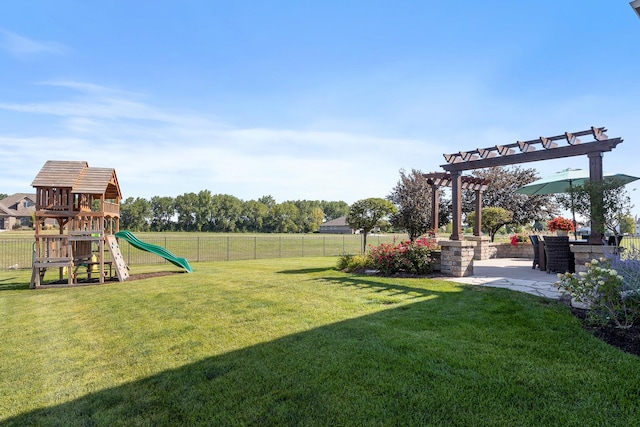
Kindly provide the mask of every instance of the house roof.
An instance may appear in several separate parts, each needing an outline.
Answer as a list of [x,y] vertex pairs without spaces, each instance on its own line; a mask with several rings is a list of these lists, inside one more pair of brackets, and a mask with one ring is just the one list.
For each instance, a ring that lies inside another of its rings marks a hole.
[[29,199],[31,201],[35,203],[36,195],[32,193],[16,193],[5,198],[0,200],[0,203],[6,207],[11,206],[25,199]]
[[49,160],[44,165],[32,183],[32,187],[54,187],[71,188],[71,193],[104,194],[106,198],[113,199],[122,197],[115,172],[115,169],[107,168],[91,168],[86,161],[61,161]]
[[16,212],[13,210],[4,205],[3,201],[0,201],[0,216],[7,216],[5,215],[15,216]]
[[15,205],[23,200],[28,199],[33,202],[37,199],[35,194],[27,193],[16,193],[5,198],[0,200],[0,215],[7,216],[16,216],[21,215],[19,212],[11,208],[10,207]]
[[343,226],[347,227],[349,226],[346,220],[346,216],[342,216],[326,222],[320,225],[320,227],[334,227]]

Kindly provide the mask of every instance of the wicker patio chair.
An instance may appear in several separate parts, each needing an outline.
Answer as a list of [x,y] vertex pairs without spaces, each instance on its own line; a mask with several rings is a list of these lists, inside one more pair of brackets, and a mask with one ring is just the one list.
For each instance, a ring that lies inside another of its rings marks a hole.
[[539,237],[536,235],[529,235],[529,237],[533,246],[534,256],[532,269],[534,269],[538,267],[540,267],[539,242]]
[[544,236],[545,247],[546,267],[547,273],[561,273],[572,272],[573,259],[573,255],[570,249],[568,236]]

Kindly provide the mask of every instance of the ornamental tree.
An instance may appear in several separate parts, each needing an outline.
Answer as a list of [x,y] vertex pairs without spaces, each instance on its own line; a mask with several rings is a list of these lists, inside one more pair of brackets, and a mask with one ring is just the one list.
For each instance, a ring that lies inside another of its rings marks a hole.
[[410,241],[412,242],[421,235],[426,233],[430,229],[437,228],[437,224],[433,225],[431,220],[432,206],[432,189],[421,171],[413,169],[410,175],[406,175],[404,170],[400,170],[400,179],[392,191],[386,198],[397,206],[397,212],[390,217],[391,224],[395,227],[406,230]]
[[[482,217],[481,224],[482,230],[489,233],[491,241],[493,242],[497,233],[501,227],[512,222],[513,214],[511,211],[498,207],[488,207],[482,209]],[[473,223],[475,220],[475,212],[467,214],[466,218],[469,223]]]
[[397,208],[389,201],[381,198],[367,198],[355,202],[350,208],[346,220],[350,227],[361,230],[363,237],[363,252],[366,251],[366,239],[368,233],[380,224],[381,220],[397,212]]

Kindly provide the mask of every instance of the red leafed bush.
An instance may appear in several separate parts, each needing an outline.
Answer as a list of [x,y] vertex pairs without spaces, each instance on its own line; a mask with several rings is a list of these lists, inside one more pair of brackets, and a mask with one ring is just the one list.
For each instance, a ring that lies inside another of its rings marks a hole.
[[424,237],[418,239],[413,242],[409,241],[404,241],[398,244],[393,244],[385,243],[374,247],[370,247],[368,253],[371,262],[371,266],[385,275],[390,275],[400,273],[406,273],[418,275],[423,275],[432,272],[433,268],[433,262],[432,251],[438,248],[437,241]]

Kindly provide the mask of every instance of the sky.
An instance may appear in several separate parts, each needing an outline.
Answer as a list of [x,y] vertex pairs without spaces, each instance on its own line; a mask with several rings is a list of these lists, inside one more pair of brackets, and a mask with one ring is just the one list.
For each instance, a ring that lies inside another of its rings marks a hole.
[[[290,0],[223,1],[211,0],[70,1],[30,0],[3,3],[0,26],[0,193],[32,192],[31,183],[46,160],[83,160],[93,167],[114,168],[124,197],[176,196],[204,190],[252,201],[269,194],[278,202],[303,199],[352,202],[369,197],[386,197],[399,181],[401,171],[443,172],[444,154],[585,130],[593,126],[607,128],[609,137],[620,137],[625,141],[604,157],[604,171],[640,176],[640,54],[640,21],[626,1],[564,0],[513,1],[351,0],[296,1]],[[586,156],[520,165],[537,170],[542,177],[567,168],[589,168]],[[635,206],[631,213],[640,215],[639,181],[627,186]]]

